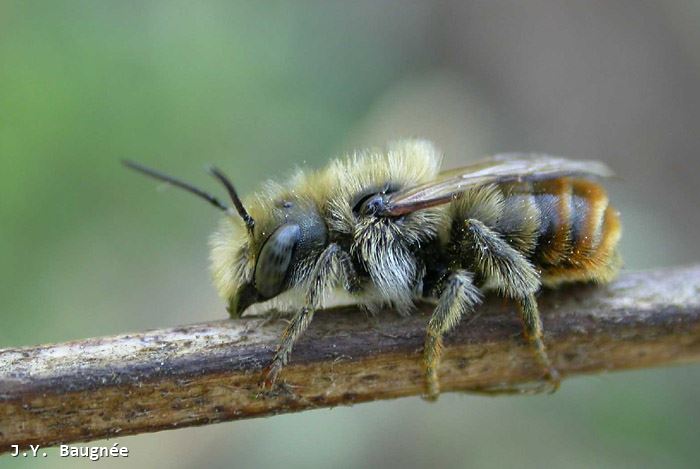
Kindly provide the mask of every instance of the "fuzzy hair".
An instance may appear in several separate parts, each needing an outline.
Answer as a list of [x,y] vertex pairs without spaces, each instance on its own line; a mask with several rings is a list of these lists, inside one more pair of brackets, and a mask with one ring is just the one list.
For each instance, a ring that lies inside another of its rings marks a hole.
[[484,290],[494,288],[502,295],[512,298],[522,298],[537,291],[541,287],[538,273],[530,262],[519,252],[502,239],[500,235],[489,228],[478,220],[467,220],[466,224],[469,235],[466,240],[466,248],[471,251],[475,269],[485,280]]
[[365,305],[371,310],[377,309],[379,303],[393,305],[400,313],[407,314],[412,310],[417,283],[421,281],[418,264],[411,249],[436,236],[444,219],[442,208],[422,210],[399,218],[379,218],[357,214],[352,210],[359,197],[387,189],[399,190],[432,180],[438,173],[441,159],[438,151],[429,142],[415,140],[392,143],[387,152],[369,151],[333,161],[321,176],[325,190],[324,194],[326,219],[331,230],[351,240],[350,252],[368,273],[376,293]]
[[[284,222],[284,211],[279,208],[281,201],[291,201],[321,214],[330,231],[351,239],[351,252],[357,254],[375,284],[366,286],[364,294],[357,296],[358,301],[371,309],[378,302],[393,304],[403,311],[410,311],[419,269],[410,248],[435,236],[444,218],[442,208],[423,210],[395,220],[372,221],[359,218],[352,210],[358,196],[381,190],[388,185],[397,189],[408,187],[429,181],[438,174],[441,159],[440,154],[429,141],[407,140],[390,144],[387,151],[369,150],[331,161],[324,169],[313,171],[297,171],[284,185],[268,180],[261,191],[244,200],[244,205],[256,222],[253,238],[249,237],[244,224],[238,217],[224,219],[210,240],[212,269],[215,286],[223,298],[232,299],[240,285],[252,282],[258,254],[267,237]],[[293,269],[292,286],[307,289],[314,266],[307,261]],[[294,301],[304,296],[293,292],[282,296]],[[343,276],[335,276],[340,283]],[[330,285],[322,290],[329,291]]]
[[[491,229],[503,235],[508,243],[522,253],[529,254],[534,251],[541,222],[541,214],[535,202],[530,185],[523,183],[511,184],[489,185],[472,188],[464,193],[449,206],[449,218],[460,223],[460,227],[464,230],[463,220],[472,219],[479,220]],[[445,232],[440,234],[443,240],[449,241],[450,232]]]
[[320,211],[315,200],[306,190],[298,190],[307,187],[307,175],[298,169],[285,186],[270,179],[263,184],[262,190],[242,200],[246,209],[255,221],[255,229],[251,239],[242,219],[237,215],[224,218],[210,239],[210,261],[215,286],[221,297],[230,300],[235,294],[239,286],[252,282],[258,254],[267,238],[281,225],[285,223],[285,213],[280,204],[285,201],[292,201],[305,210]]
[[319,202],[325,206],[328,222],[331,229],[340,233],[350,234],[354,232],[357,221],[352,209],[358,196],[372,191],[379,192],[388,185],[398,188],[405,188],[430,181],[438,174],[441,161],[441,155],[430,142],[419,140],[409,140],[389,144],[388,151],[370,150],[355,153],[346,157],[332,161],[326,169],[320,173],[318,181],[320,186],[317,194],[320,198]]
[[503,192],[495,185],[488,185],[479,187],[473,188],[465,192],[450,205],[450,217],[454,220],[460,220],[475,219],[480,221],[491,228],[495,227],[498,222],[501,218],[504,210],[505,202]]

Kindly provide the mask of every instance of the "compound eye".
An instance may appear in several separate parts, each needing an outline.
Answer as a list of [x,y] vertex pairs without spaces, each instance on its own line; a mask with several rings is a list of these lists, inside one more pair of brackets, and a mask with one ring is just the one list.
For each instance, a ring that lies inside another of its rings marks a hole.
[[283,289],[293,255],[301,236],[301,230],[298,224],[284,224],[272,233],[263,246],[258,257],[254,275],[255,287],[262,297],[269,299],[279,294]]

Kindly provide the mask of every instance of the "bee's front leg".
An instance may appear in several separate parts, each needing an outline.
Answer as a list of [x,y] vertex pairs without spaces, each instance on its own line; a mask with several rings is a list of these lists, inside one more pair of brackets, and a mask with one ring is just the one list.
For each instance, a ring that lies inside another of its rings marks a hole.
[[322,300],[329,289],[339,284],[343,285],[347,290],[352,291],[356,288],[357,278],[347,253],[343,251],[337,244],[333,243],[326,247],[319,257],[309,277],[304,306],[296,313],[282,335],[282,339],[272,360],[263,372],[263,380],[261,384],[262,388],[271,388],[274,384],[279,373],[288,360],[294,345],[308,327],[312,320],[315,312],[321,305]]
[[305,307],[296,313],[284,332],[280,343],[274,357],[268,366],[264,369],[264,378],[261,384],[263,388],[272,388],[276,380],[279,373],[287,362],[290,354],[295,343],[307,328],[313,318],[314,310]]
[[452,330],[464,315],[473,312],[475,307],[481,300],[481,294],[479,290],[473,283],[473,276],[470,272],[463,270],[457,270],[449,275],[440,289],[439,302],[429,321],[426,336],[423,357],[425,376],[425,392],[423,396],[427,400],[436,400],[440,392],[438,374],[438,370],[442,348],[443,335]]

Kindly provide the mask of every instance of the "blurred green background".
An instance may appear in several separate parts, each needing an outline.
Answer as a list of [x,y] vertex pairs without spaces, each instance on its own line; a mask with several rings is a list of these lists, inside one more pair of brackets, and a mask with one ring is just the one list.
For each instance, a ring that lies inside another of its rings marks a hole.
[[[293,2],[68,1],[1,1],[0,13],[0,347],[14,347],[224,318],[226,313],[209,280],[207,239],[219,215],[197,199],[173,190],[157,191],[157,185],[120,168],[119,160],[126,157],[159,167],[208,188],[217,187],[200,169],[213,162],[231,174],[241,192],[253,191],[266,177],[283,177],[296,165],[315,167],[348,150],[411,136],[431,138],[446,152],[446,164],[453,166],[495,151],[536,151],[606,160],[623,178],[610,184],[611,198],[621,211],[625,229],[621,246],[628,270],[700,261],[696,239],[700,223],[698,182],[700,137],[700,4],[695,1],[657,2],[650,1],[344,2]],[[553,396],[499,399],[446,394],[434,405],[414,398],[115,439],[130,449],[129,461],[103,460],[100,464],[145,467],[383,466],[390,467],[697,467],[700,451],[699,369],[698,365],[571,379]],[[0,458],[0,467],[79,466],[90,462],[60,459],[54,450],[41,461]]]

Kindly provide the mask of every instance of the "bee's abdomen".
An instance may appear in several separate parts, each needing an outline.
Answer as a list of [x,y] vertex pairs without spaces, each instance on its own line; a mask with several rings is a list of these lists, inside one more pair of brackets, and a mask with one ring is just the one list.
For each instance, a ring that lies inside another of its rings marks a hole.
[[452,222],[450,236],[453,253],[466,268],[473,262],[472,242],[465,227],[469,219],[478,220],[500,235],[503,239],[527,258],[539,272],[542,283],[549,286],[576,281],[606,281],[612,278],[618,270],[620,263],[616,248],[620,235],[620,223],[617,211],[609,205],[607,195],[601,186],[590,180],[563,177],[548,179],[535,182],[517,182],[476,188],[465,193],[452,204],[451,211]]
[[617,211],[609,205],[607,195],[601,186],[590,180],[566,178],[559,178],[535,183],[532,188],[534,202],[540,215],[535,249],[531,256],[532,262],[541,269],[543,283],[551,285],[575,280],[594,280],[605,281],[614,275],[619,265],[616,250],[616,246],[620,236],[620,223]]

